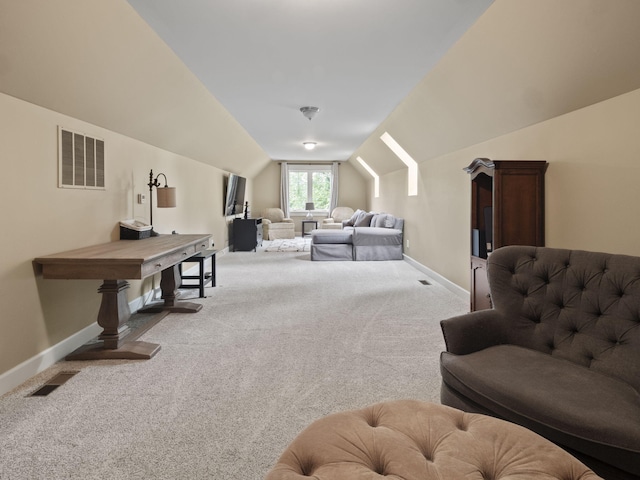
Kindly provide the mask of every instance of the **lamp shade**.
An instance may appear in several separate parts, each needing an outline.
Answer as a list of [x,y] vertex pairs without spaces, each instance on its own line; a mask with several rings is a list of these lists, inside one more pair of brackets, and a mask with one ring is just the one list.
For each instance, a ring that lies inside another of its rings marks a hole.
[[157,207],[162,208],[169,208],[176,207],[176,187],[157,187]]
[[314,210],[314,203],[312,202],[310,202],[305,204],[305,210]]

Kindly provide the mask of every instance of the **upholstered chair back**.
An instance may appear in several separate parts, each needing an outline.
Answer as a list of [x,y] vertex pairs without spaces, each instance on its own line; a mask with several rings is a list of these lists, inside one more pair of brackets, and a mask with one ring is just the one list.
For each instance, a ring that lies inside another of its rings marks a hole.
[[354,212],[353,208],[347,207],[335,207],[331,213],[331,217],[335,223],[342,223],[342,221],[350,219]]
[[509,246],[498,249],[488,257],[488,275],[493,305],[510,324],[504,342],[538,350],[587,367],[595,371],[620,378],[640,392],[640,258],[622,255],[526,246]]
[[285,216],[283,210],[279,208],[264,208],[262,217],[267,219],[274,223],[278,223],[283,222]]

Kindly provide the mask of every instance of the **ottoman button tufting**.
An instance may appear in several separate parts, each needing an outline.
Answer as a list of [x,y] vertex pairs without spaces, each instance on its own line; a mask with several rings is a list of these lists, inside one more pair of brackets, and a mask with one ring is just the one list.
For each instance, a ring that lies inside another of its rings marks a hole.
[[397,479],[491,479],[510,478],[580,480],[595,480],[601,478],[576,459],[559,447],[523,427],[489,416],[467,413],[447,406],[412,400],[399,400],[373,405],[362,409],[332,414],[315,421],[299,434],[282,454],[264,480],[301,480],[307,476],[317,480],[347,480],[359,478],[366,479],[386,476]]

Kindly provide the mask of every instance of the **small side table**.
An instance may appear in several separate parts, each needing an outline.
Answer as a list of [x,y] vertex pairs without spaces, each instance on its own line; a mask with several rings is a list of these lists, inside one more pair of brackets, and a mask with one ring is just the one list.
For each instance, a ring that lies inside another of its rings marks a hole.
[[[185,284],[183,281],[179,288],[187,289],[192,288],[199,288],[199,298],[205,298],[205,285],[211,283],[214,288],[216,285],[216,261],[215,256],[218,250],[210,249],[206,249],[190,257],[179,264],[179,272],[182,280],[198,280],[198,284]],[[199,271],[198,275],[183,275],[182,268],[182,264],[188,262],[199,263]],[[211,258],[211,272],[205,272],[205,262],[207,258]]]
[[318,227],[318,221],[316,220],[303,220],[302,223],[302,237],[306,236],[304,235],[308,235],[312,234],[310,232],[306,232],[305,227],[306,224],[312,224],[314,225],[313,229],[317,229]]

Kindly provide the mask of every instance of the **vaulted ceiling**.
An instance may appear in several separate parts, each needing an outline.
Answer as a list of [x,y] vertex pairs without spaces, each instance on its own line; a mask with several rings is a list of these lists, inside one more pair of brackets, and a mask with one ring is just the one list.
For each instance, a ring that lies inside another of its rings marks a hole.
[[[137,11],[269,155],[272,159],[294,159],[345,160],[397,106],[494,0],[272,0],[212,1],[190,0],[127,0]],[[311,122],[301,114],[300,107],[315,106],[321,109]],[[312,153],[303,149],[303,141],[318,142]]]
[[[271,159],[344,160],[362,156],[381,174],[405,167],[379,139],[386,130],[419,162],[552,118],[640,87],[640,28],[640,2],[636,0],[317,0],[245,0],[241,1],[203,0],[55,0],[0,0],[0,91],[225,170],[250,176],[260,171]],[[311,104],[322,109],[311,122],[302,116],[298,108]],[[302,149],[302,140],[315,140],[319,146],[310,153]]]

